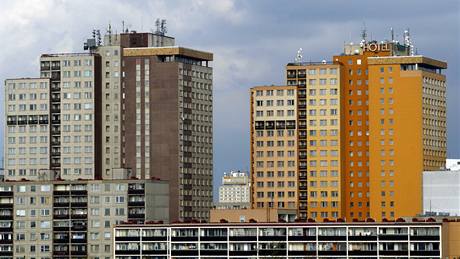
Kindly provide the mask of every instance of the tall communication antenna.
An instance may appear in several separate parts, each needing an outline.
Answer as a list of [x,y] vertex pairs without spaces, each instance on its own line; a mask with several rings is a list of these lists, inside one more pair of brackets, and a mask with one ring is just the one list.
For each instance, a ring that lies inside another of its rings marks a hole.
[[108,36],[109,44],[110,46],[112,42],[112,30],[110,22],[109,22],[108,26],[107,33],[109,37]]
[[410,32],[408,27],[404,32],[404,44],[409,50],[409,55],[414,56],[415,54],[415,48],[413,44],[412,40],[410,36]]
[[394,31],[392,27],[390,28],[391,38],[391,42],[395,42],[394,37]]
[[363,21],[363,29],[361,31],[361,40],[360,45],[363,46],[367,41],[367,31],[365,23]]
[[156,30],[155,32],[156,34],[164,36],[167,32],[166,21],[166,19],[161,19],[161,21],[158,17],[155,21]]
[[162,19],[161,21],[160,30],[162,35],[165,35],[167,33],[166,20],[167,19]]
[[303,58],[303,53],[302,55],[303,49],[301,48],[299,48],[297,52],[297,54],[295,58],[295,63],[301,63]]

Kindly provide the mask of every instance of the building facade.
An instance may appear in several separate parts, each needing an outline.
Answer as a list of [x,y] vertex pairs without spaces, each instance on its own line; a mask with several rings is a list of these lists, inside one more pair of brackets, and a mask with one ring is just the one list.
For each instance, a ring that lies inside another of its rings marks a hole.
[[124,97],[121,104],[124,108],[122,114],[122,141],[123,159],[122,167],[131,168],[135,176],[142,179],[154,177],[170,181],[170,207],[171,219],[199,219],[208,220],[210,210],[212,206],[212,109],[212,69],[209,65],[213,57],[211,53],[194,50],[175,46],[176,47],[138,47],[124,48],[122,61],[124,65],[122,71],[123,77],[122,84]]
[[166,36],[164,32],[148,33],[124,32],[120,34],[112,34],[110,28],[103,42],[96,36],[85,43],[86,53],[43,54],[40,59],[40,78],[22,78],[5,80],[6,131],[5,136],[5,180],[12,180],[86,180],[143,179],[156,179],[168,180],[171,186],[170,215],[172,220],[208,219],[212,203],[212,73],[211,62],[214,54],[176,46],[174,38]]
[[[10,141],[5,146],[5,158],[7,162],[5,166],[5,180],[11,180],[28,179],[37,180],[45,174],[54,179],[94,179],[99,177],[100,171],[97,164],[100,157],[96,144],[100,137],[96,117],[100,112],[97,105],[99,99],[97,92],[100,87],[100,81],[98,75],[98,56],[86,53],[79,54],[43,54],[40,59],[40,79],[16,79],[6,80],[5,84],[6,104],[7,129],[4,139]],[[44,154],[48,155],[47,159]]]
[[446,168],[447,170],[456,171],[460,170],[460,159],[446,159]]
[[268,258],[405,258],[453,258],[454,254],[450,254],[449,245],[459,245],[458,239],[449,239],[447,233],[451,230],[449,234],[458,234],[458,222],[453,222],[450,227],[447,223],[426,222],[408,223],[393,223],[297,223],[284,224],[268,223],[213,224],[141,225],[120,225],[114,228],[114,239],[115,245],[114,258],[118,259],[164,258]]
[[[297,143],[295,152],[297,181],[298,213],[299,218],[333,218],[364,219],[370,217],[380,220],[405,216],[414,216],[420,212],[422,207],[421,183],[423,170],[438,170],[445,167],[446,147],[446,79],[442,72],[448,65],[444,62],[414,54],[414,49],[407,34],[404,45],[394,41],[377,42],[364,40],[359,44],[346,44],[341,55],[334,56],[332,62],[303,62],[299,60],[286,66],[286,83],[296,91],[296,126]],[[257,179],[257,171],[268,170],[268,166],[260,162],[257,170],[257,160],[252,161],[252,177],[254,189],[257,190],[257,181],[269,181],[267,177]],[[254,105],[254,90],[251,90],[251,137],[256,131]],[[273,86],[258,88],[259,92],[270,91]],[[253,150],[260,144],[251,139],[251,145]],[[259,209],[263,204],[253,203],[253,207]],[[262,196],[253,191],[253,197]]]
[[298,152],[297,156],[298,180],[299,217],[304,218],[310,217],[315,218],[334,218],[343,217],[343,203],[342,164],[340,159],[342,155],[341,147],[343,146],[341,135],[342,117],[341,99],[340,70],[339,65],[326,62],[310,63],[289,63],[286,68],[287,84],[297,86],[297,96]]
[[252,190],[252,208],[297,208],[297,188],[296,159],[297,149],[296,96],[297,92],[295,86],[263,86],[251,88],[251,168]]
[[222,184],[219,188],[219,200],[218,207],[231,208],[250,208],[250,197],[251,193],[250,186],[250,180],[247,172],[235,171],[231,171],[229,172],[225,172],[222,178]]
[[0,184],[0,235],[2,239],[0,254],[0,258],[106,258],[112,258],[113,248],[111,238],[113,226],[124,222],[143,223],[147,221],[169,221],[168,183],[163,181],[141,180],[105,180],[83,181],[76,180],[72,181],[31,181],[5,182]]
[[440,72],[447,67],[447,63],[420,56],[393,56],[389,57],[368,57],[369,69],[369,126],[370,142],[369,146],[370,180],[370,195],[371,199],[370,210],[371,217],[378,219],[417,215],[422,209],[422,187],[423,172],[444,169],[447,149],[446,118],[446,77]]
[[423,172],[423,209],[422,214],[427,215],[435,215],[458,216],[460,215],[460,170],[458,171],[427,171]]

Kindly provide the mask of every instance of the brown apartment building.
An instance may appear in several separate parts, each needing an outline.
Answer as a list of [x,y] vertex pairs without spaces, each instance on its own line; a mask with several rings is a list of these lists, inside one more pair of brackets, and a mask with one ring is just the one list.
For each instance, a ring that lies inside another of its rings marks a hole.
[[147,47],[125,48],[123,54],[122,107],[122,149],[124,159],[122,163],[123,167],[131,168],[136,176],[141,179],[154,177],[170,181],[170,207],[172,219],[208,219],[212,201],[212,69],[208,66],[213,57],[211,53],[173,46],[166,47]]
[[[447,63],[414,54],[413,47],[410,43],[363,41],[359,44],[346,44],[341,55],[334,56],[331,62],[301,62],[289,63],[286,67],[286,81],[288,86],[296,88],[296,124],[297,144],[295,149],[298,205],[298,216],[302,218],[331,218],[364,219],[370,217],[380,220],[405,216],[414,216],[421,211],[421,175],[424,170],[435,170],[443,167],[446,155],[446,129],[445,76],[440,72],[447,67]],[[252,130],[257,128],[253,90],[251,100]],[[253,195],[261,196],[263,191],[253,181]],[[251,145],[254,149],[258,144],[252,137]],[[263,92],[273,87],[263,87],[256,90]],[[262,204],[253,203],[254,207],[260,208]],[[265,170],[265,165],[257,170]]]

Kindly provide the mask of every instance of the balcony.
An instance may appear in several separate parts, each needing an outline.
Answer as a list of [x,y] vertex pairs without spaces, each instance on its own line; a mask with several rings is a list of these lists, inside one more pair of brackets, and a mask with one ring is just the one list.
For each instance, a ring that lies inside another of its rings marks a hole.
[[54,81],[60,81],[61,77],[60,71],[52,71],[51,74],[51,80]]
[[286,128],[285,121],[276,121],[276,129],[284,129]]
[[50,67],[50,62],[48,61],[42,61],[40,65],[40,70],[43,71],[50,70],[51,66]]
[[262,130],[266,127],[264,127],[264,122],[262,121],[256,121],[255,124],[255,129],[258,130]]
[[198,250],[172,250],[171,252],[171,256],[198,256]]
[[286,121],[286,128],[289,129],[294,129],[296,128],[295,123],[295,121],[291,120],[290,121]]
[[265,129],[275,129],[275,122],[273,121],[266,121],[265,124]]
[[85,243],[87,242],[87,239],[85,238],[72,238],[71,241],[72,244],[76,244]]
[[230,251],[229,254],[231,256],[257,256],[257,250],[253,250],[245,251],[242,250],[238,251]]
[[71,255],[74,256],[84,256],[84,258],[86,258],[87,252],[86,250],[82,251],[83,250],[74,250],[76,251],[71,251]]
[[408,236],[407,234],[405,235],[401,235],[394,234],[390,235],[379,235],[379,240],[385,240],[383,241],[394,240],[399,240],[397,241],[402,240],[408,240]]
[[62,244],[69,243],[69,237],[67,236],[65,237],[60,237],[56,238],[56,236],[53,240],[53,243],[58,244]]
[[88,206],[87,203],[88,202],[72,202],[71,205],[72,208],[86,208]]
[[350,255],[359,256],[377,256],[377,250],[350,250],[352,251],[348,251],[349,256]]
[[39,120],[39,124],[49,124],[49,121],[47,117],[45,118],[40,118]]
[[296,76],[297,74],[295,70],[290,70],[292,71],[288,71],[287,74],[287,78],[296,78]]
[[145,218],[145,214],[133,213],[129,213],[128,215],[128,219],[143,219]]
[[55,219],[69,219],[69,216],[71,215],[67,214],[54,214],[53,217]]
[[54,190],[53,193],[54,196],[69,196],[70,194],[71,193],[67,190]]
[[145,191],[144,191],[143,187],[142,189],[129,189],[128,191],[128,195],[133,194],[141,194],[143,195]]
[[87,229],[87,225],[85,224],[78,223],[74,223],[71,228],[72,231],[85,231]]
[[87,214],[81,214],[77,213],[79,214],[71,214],[71,218],[74,219],[85,219],[87,218]]
[[0,208],[1,210],[6,209],[11,209],[12,212],[13,206],[14,205],[11,201],[11,203],[0,203]]
[[[380,256],[384,255],[385,256],[407,256],[408,254],[408,253],[407,249],[403,250],[380,250],[379,253]],[[411,254],[412,256],[412,253]]]
[[60,70],[60,61],[52,61],[51,64],[51,70]]
[[128,201],[128,206],[131,207],[145,207],[145,202],[143,201]]
[[288,255],[291,256],[316,256],[316,251],[314,250],[312,251],[288,251]]

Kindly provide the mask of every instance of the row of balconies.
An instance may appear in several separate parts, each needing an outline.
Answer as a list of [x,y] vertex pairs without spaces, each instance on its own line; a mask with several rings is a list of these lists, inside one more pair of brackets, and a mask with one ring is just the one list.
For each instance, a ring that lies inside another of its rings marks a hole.
[[49,123],[48,119],[48,115],[22,115],[16,116],[12,115],[14,116],[8,116],[7,119],[7,125],[24,125],[31,124],[29,125],[42,124],[47,124]]
[[256,121],[255,124],[255,128],[256,130],[265,129],[295,129],[295,121],[293,120],[289,120],[287,121]]

